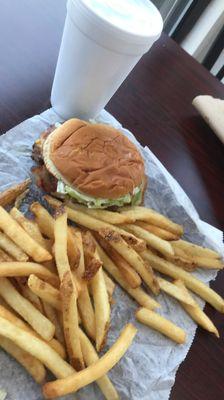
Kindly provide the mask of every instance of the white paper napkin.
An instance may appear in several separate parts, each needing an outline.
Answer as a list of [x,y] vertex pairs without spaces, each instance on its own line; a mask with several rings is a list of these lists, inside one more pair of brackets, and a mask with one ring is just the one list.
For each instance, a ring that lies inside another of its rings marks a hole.
[[211,128],[223,143],[224,143],[224,100],[218,99],[208,95],[201,95],[196,97],[195,97],[192,103],[193,105],[198,111]]
[[[185,358],[188,352],[195,335],[196,325],[183,310],[175,300],[162,293],[157,298],[162,307],[160,313],[187,331],[187,342],[183,345],[178,345],[156,332],[136,322],[133,316],[137,306],[118,286],[115,292],[115,303],[112,309],[112,315],[111,328],[109,334],[107,348],[113,344],[123,326],[128,322],[133,322],[139,329],[133,344],[119,363],[109,374],[120,394],[121,400],[167,400],[175,380],[175,375],[179,366]],[[169,173],[148,147],[143,148],[137,141],[130,131],[123,129],[119,122],[106,111],[102,111],[96,121],[110,124],[119,129],[133,141],[142,153],[145,161],[146,173],[149,183],[145,196],[145,204],[167,215],[175,221],[183,224],[186,238],[193,242],[217,249],[219,252],[223,252],[222,237],[221,231],[201,221],[193,205],[183,190],[177,182]],[[28,176],[33,163],[31,156],[32,144],[42,131],[55,122],[61,122],[59,118],[51,108],[43,113],[27,120],[0,137],[0,189],[6,188]],[[0,387],[4,387],[8,393],[7,400],[39,400],[43,398],[40,389],[19,365],[0,349]],[[84,400],[102,399],[102,395],[96,386],[91,385],[75,394],[65,398],[71,399]],[[216,277],[216,270],[198,270],[195,274],[203,281],[208,282]],[[38,191],[34,192],[33,197],[38,196]],[[204,302],[197,298],[202,307]]]

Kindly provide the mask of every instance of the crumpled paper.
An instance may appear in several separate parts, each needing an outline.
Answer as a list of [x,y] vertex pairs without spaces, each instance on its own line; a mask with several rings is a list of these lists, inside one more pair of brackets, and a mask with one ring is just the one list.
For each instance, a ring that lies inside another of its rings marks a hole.
[[[167,400],[175,380],[175,375],[178,368],[187,355],[195,334],[196,326],[175,300],[164,294],[158,295],[158,300],[162,307],[160,313],[184,329],[187,333],[187,342],[183,345],[178,345],[156,332],[136,322],[134,316],[137,305],[117,286],[114,297],[115,303],[112,308],[111,326],[105,351],[113,344],[123,326],[128,322],[133,322],[138,328],[138,333],[132,345],[122,359],[109,374],[119,393],[121,400]],[[110,124],[119,129],[133,141],[141,151],[145,161],[146,172],[149,183],[145,196],[145,204],[159,211],[184,226],[185,238],[195,243],[207,246],[222,252],[222,232],[201,221],[192,203],[179,185],[150,150],[141,146],[130,132],[122,128],[118,121],[105,111],[102,111],[96,121]],[[2,190],[27,177],[33,164],[31,157],[32,144],[42,131],[55,122],[61,122],[59,117],[50,109],[41,114],[27,120],[0,137],[0,189]],[[7,400],[42,400],[41,389],[19,364],[4,352],[0,350],[0,386],[8,392]],[[104,398],[94,383],[74,395],[67,396],[66,399],[89,400]],[[207,283],[216,277],[216,271],[201,271],[194,272],[201,280]],[[197,298],[202,308],[205,304],[201,299]],[[34,196],[38,195],[38,191],[36,190]]]
[[224,145],[224,100],[216,98],[212,96],[208,95],[201,95],[197,96],[193,99],[192,104],[197,110],[201,115],[202,117],[207,123],[222,142]]

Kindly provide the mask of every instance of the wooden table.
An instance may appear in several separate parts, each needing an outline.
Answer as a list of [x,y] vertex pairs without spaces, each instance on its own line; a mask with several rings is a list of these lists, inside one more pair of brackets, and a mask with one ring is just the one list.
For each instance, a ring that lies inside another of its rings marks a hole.
[[[202,219],[220,228],[224,229],[224,147],[190,104],[197,94],[210,94],[224,99],[224,86],[220,83],[170,39],[163,35],[149,53],[145,55],[106,107],[120,122],[134,133],[139,141],[150,148],[182,186],[195,205]],[[65,15],[65,0],[1,0],[0,13],[0,131],[4,132],[25,119],[42,111],[49,106],[49,97]],[[224,396],[224,351],[223,334],[224,318],[214,310],[207,306],[206,311],[220,330],[221,339],[217,340],[200,329],[198,329],[195,341],[185,361],[178,371],[175,385],[172,391],[171,400],[222,400]],[[218,279],[211,285],[224,296],[224,274],[220,273]]]

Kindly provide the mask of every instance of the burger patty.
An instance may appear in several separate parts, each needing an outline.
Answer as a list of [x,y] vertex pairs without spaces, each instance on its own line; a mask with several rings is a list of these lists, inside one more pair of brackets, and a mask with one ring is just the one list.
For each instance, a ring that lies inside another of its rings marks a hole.
[[56,192],[57,188],[57,180],[54,176],[49,173],[44,165],[39,165],[41,166],[33,167],[32,170],[31,170],[34,177],[35,182],[37,186],[41,188],[48,193],[52,193]]
[[55,125],[52,125],[45,131],[40,135],[39,139],[36,140],[33,146],[32,153],[32,159],[39,165],[37,166],[32,168],[32,173],[34,177],[36,185],[41,188],[50,193],[56,191],[57,187],[57,180],[54,176],[49,173],[44,164],[43,155],[43,145],[46,139],[49,135],[52,132],[56,129]]

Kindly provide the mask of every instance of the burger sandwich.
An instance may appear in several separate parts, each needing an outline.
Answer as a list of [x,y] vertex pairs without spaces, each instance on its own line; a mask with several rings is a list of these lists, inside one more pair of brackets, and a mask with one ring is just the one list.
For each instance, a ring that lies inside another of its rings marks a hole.
[[118,130],[110,126],[102,124],[94,124],[78,119],[71,119],[61,125],[52,127],[43,133],[33,146],[33,158],[39,165],[33,168],[33,172],[36,177],[37,184],[43,188],[46,192],[51,193],[57,197],[73,200],[75,202],[81,203],[91,208],[106,208],[114,206],[120,207],[126,205],[138,205],[142,202],[145,184],[144,162],[140,153],[133,143]]

